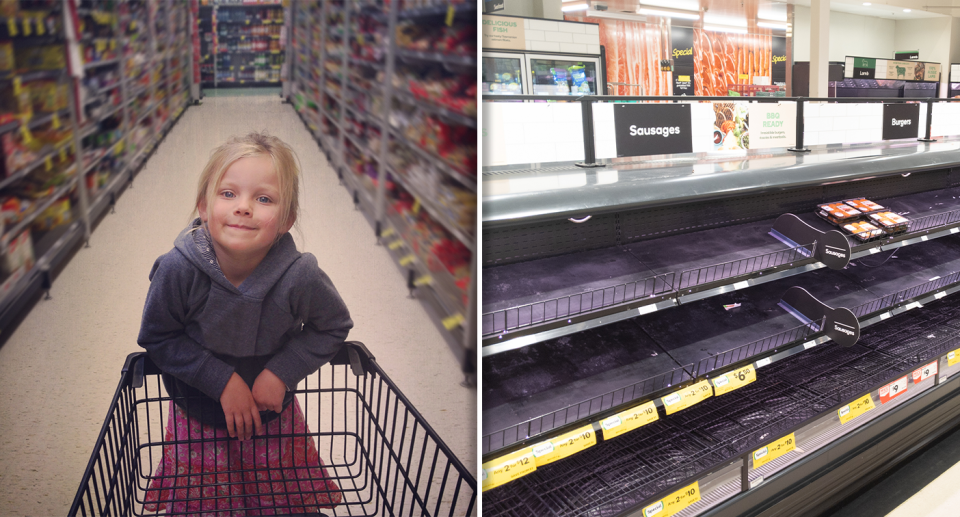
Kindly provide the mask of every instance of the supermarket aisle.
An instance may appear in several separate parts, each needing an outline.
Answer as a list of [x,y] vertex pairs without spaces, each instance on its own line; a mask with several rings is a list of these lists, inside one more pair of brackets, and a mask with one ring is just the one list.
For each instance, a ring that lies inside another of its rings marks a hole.
[[353,204],[291,106],[283,104],[277,95],[250,97],[206,97],[202,105],[189,108],[117,204],[115,214],[107,214],[92,236],[90,249],[80,249],[55,282],[51,300],[39,302],[0,351],[0,377],[4,396],[0,402],[0,515],[63,515],[73,498],[119,378],[120,369],[127,354],[139,350],[136,342],[142,307],[149,284],[147,276],[155,259],[170,249],[174,238],[190,219],[196,179],[212,148],[233,134],[262,128],[290,143],[299,154],[304,172],[300,236],[294,232],[300,249],[314,253],[348,305],[355,323],[350,339],[364,342],[387,372],[468,468],[475,472],[476,390],[463,388],[458,363],[417,300],[408,299],[404,280],[384,250],[375,246],[371,226]]

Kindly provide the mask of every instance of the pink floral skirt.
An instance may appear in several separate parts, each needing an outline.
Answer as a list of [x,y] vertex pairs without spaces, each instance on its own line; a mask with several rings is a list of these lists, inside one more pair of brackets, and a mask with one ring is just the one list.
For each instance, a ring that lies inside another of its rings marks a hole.
[[[169,515],[197,514],[223,516],[269,515],[299,513],[318,513],[320,508],[332,508],[342,501],[341,489],[328,474],[305,425],[303,413],[295,398],[293,403],[276,419],[265,425],[266,435],[243,442],[231,439],[226,430],[204,425],[188,416],[182,409],[171,402],[165,442],[190,440],[198,443],[164,444],[161,461],[146,491],[144,510],[154,512],[162,509]],[[280,434],[295,434],[303,437],[270,438]]]

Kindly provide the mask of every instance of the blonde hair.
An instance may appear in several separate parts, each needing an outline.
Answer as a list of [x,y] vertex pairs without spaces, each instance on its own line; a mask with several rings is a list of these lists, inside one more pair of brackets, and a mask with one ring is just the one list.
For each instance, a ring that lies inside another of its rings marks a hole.
[[290,146],[278,138],[263,132],[252,132],[245,135],[232,137],[213,151],[199,178],[194,215],[198,212],[201,203],[205,203],[207,207],[212,206],[216,195],[216,188],[220,183],[226,171],[233,163],[242,158],[258,156],[270,156],[274,170],[277,175],[279,194],[278,204],[280,211],[282,226],[290,223],[292,217],[295,225],[299,218],[299,182],[300,174],[299,159]]

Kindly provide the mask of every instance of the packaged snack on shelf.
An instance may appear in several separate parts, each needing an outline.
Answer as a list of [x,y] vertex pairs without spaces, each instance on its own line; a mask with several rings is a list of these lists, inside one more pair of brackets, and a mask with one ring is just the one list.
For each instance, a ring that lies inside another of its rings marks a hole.
[[21,270],[25,272],[33,268],[35,260],[31,236],[29,230],[25,230],[19,235],[11,240],[3,251],[2,264],[3,274],[12,275],[16,272]]
[[4,176],[8,176],[17,172],[38,158],[36,150],[25,144],[19,134],[13,131],[0,134],[0,146],[3,152],[3,159],[2,163]]
[[15,60],[13,43],[9,40],[4,42],[0,42],[0,71],[7,72],[12,72],[15,68]]
[[69,108],[68,87],[66,83],[60,84],[54,81],[45,80],[33,82],[29,84],[29,89],[32,107],[35,112],[44,113],[50,113]]
[[52,46],[44,46],[17,48],[15,50],[15,56],[16,66],[18,70],[26,71],[33,70],[58,70],[66,68],[65,53],[62,45],[54,45]]
[[867,241],[882,236],[883,233],[880,229],[866,221],[858,221],[842,225],[842,228],[861,241]]
[[892,212],[882,212],[869,215],[870,219],[879,223],[888,234],[894,234],[906,231],[908,226],[908,219]]
[[69,196],[57,201],[38,216],[32,224],[33,229],[40,231],[48,231],[65,224],[72,222],[71,202]]
[[17,16],[19,8],[19,0],[0,0],[0,16],[11,18]]
[[865,214],[884,210],[884,207],[864,198],[859,198],[857,199],[845,200],[844,203],[857,209],[860,213]]
[[859,211],[853,207],[840,202],[819,205],[818,215],[838,225],[844,224],[852,219],[859,217],[861,215]]

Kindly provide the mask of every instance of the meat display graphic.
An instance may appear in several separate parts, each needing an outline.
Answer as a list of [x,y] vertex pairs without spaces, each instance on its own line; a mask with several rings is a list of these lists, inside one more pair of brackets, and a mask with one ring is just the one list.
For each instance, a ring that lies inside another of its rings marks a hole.
[[[753,84],[753,77],[771,77],[772,35],[770,29],[758,29],[761,33],[743,35],[694,29],[694,62],[696,82],[695,94],[699,96],[727,96],[729,84]],[[748,76],[741,80],[741,75]]]

